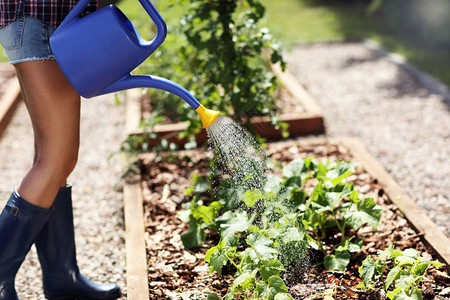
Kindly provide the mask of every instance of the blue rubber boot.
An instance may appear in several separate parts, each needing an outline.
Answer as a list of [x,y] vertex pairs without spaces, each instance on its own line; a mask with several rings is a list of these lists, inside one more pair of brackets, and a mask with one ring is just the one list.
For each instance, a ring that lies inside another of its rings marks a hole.
[[52,210],[39,207],[32,204],[20,197],[15,190],[11,196],[0,216],[0,300],[18,300],[14,282],[16,274],[40,231],[50,216]]
[[90,281],[80,273],[77,263],[74,232],[71,189],[71,185],[60,189],[53,204],[53,210],[52,214],[40,233],[35,243],[43,274],[44,292],[47,299],[70,299],[97,300],[116,299],[121,296],[120,288],[115,284],[97,284]]

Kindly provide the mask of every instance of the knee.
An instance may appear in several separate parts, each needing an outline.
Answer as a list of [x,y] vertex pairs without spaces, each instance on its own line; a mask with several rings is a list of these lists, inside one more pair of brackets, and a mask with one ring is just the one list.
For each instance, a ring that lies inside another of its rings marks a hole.
[[35,162],[35,167],[39,168],[48,173],[55,179],[64,179],[68,177],[72,172],[76,166],[78,159],[78,151],[68,151],[61,153],[55,153],[51,154],[47,153],[40,153]]

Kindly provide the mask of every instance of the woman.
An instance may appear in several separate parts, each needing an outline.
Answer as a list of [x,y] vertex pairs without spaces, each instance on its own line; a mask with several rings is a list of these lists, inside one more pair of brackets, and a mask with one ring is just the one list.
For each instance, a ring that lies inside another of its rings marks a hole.
[[[34,133],[34,161],[32,167],[12,194],[0,216],[0,299],[18,299],[14,284],[15,275],[34,242],[42,266],[45,296],[49,299],[116,299],[122,294],[116,284],[96,284],[88,280],[80,273],[76,261],[71,194],[71,186],[67,186],[67,178],[74,168],[77,162],[79,143],[80,111],[80,96],[68,82],[55,60],[49,45],[49,38],[75,4],[76,0],[0,0],[0,41],[10,61],[14,66],[21,86],[22,94],[32,121]],[[96,1],[92,1],[83,14],[87,14],[97,9]]]

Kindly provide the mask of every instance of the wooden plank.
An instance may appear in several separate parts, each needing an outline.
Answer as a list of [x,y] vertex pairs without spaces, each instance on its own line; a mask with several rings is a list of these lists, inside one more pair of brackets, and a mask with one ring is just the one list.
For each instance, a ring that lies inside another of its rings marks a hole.
[[289,91],[291,95],[300,101],[307,112],[314,114],[316,116],[323,116],[323,114],[320,106],[314,101],[310,95],[306,90],[298,81],[288,70],[282,71],[279,64],[271,65],[274,73],[280,80],[288,91]]
[[6,128],[9,123],[16,108],[21,98],[21,92],[19,83],[17,77],[15,77],[6,82],[7,88],[0,100],[0,136]]
[[126,248],[127,270],[127,293],[128,299],[145,300],[149,299],[147,264],[145,237],[145,230],[143,216],[143,201],[140,184],[139,182],[134,184],[126,184],[124,188],[124,207],[126,234]]
[[[126,244],[127,276],[127,293],[128,299],[145,300],[149,299],[147,264],[145,237],[144,215],[143,208],[143,198],[140,183],[140,173],[131,180],[126,180],[123,193],[124,201],[124,214],[125,222]],[[128,134],[136,130],[139,126],[141,119],[140,90],[136,89],[126,91],[126,129]],[[128,168],[129,162],[125,160],[124,164]]]
[[132,89],[126,91],[125,102],[126,100],[126,132],[131,133],[135,132],[139,127],[141,120],[141,99],[142,95],[139,89]]
[[430,220],[426,214],[407,194],[385,170],[363,147],[356,139],[352,138],[340,139],[341,143],[351,151],[357,161],[361,162],[365,170],[378,180],[389,197],[398,207],[405,216],[413,228],[421,235],[423,235],[423,240],[436,251],[441,260],[450,266],[450,241],[438,227]]

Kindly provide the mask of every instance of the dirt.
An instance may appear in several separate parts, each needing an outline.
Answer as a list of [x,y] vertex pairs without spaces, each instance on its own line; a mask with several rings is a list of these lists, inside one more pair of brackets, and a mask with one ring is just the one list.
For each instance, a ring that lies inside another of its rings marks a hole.
[[[223,297],[233,279],[226,271],[222,277],[215,272],[209,274],[208,266],[204,261],[204,253],[217,242],[219,238],[215,232],[211,232],[205,244],[194,250],[184,250],[179,235],[186,231],[188,226],[176,217],[177,213],[183,209],[183,203],[192,200],[182,192],[191,185],[192,174],[207,175],[212,153],[201,149],[181,152],[174,154],[145,154],[140,157],[145,207],[145,217],[150,299],[205,299],[208,293],[215,292]],[[411,227],[401,213],[385,193],[382,186],[361,167],[357,167],[356,172],[347,179],[357,187],[361,197],[372,197],[384,209],[380,225],[375,233],[371,228],[363,227],[358,230],[357,235],[365,240],[362,251],[352,256],[351,262],[346,271],[327,271],[320,267],[314,267],[323,257],[318,253],[310,251],[308,258],[302,265],[290,266],[283,275],[292,296],[296,299],[324,299],[326,295],[332,296],[334,300],[349,299],[385,299],[379,291],[362,291],[354,288],[360,281],[357,271],[363,259],[368,255],[375,257],[378,249],[386,249],[388,245],[395,245],[397,249],[415,248],[424,255],[434,258],[435,254],[432,249],[423,244],[419,236]],[[304,158],[314,156],[317,161],[327,160],[354,161],[351,152],[341,145],[320,141],[307,144],[293,140],[285,142],[270,143],[266,145],[267,156],[285,164],[298,157]],[[442,267],[439,271],[433,270],[428,272],[424,282],[423,293],[426,299],[450,299],[450,295],[445,294],[450,286],[450,279]],[[337,241],[331,237],[327,243],[331,245]]]

